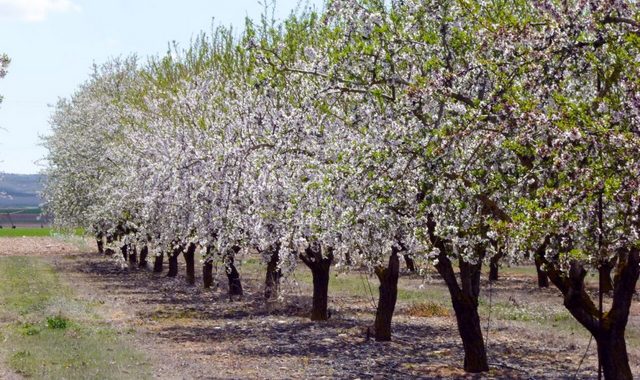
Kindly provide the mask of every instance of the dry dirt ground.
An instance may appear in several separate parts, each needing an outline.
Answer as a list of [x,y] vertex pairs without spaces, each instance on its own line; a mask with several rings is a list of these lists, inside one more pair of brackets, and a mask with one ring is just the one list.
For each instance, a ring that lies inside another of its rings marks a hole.
[[[467,375],[462,370],[462,347],[453,316],[418,317],[409,312],[409,304],[400,300],[393,321],[393,342],[380,344],[366,338],[365,329],[374,319],[374,306],[371,299],[342,294],[330,296],[331,319],[327,322],[315,323],[308,320],[311,289],[309,285],[290,281],[283,286],[287,294],[282,301],[266,304],[262,299],[262,273],[247,266],[240,268],[245,294],[242,300],[228,301],[223,273],[216,278],[220,285],[213,290],[204,290],[198,286],[188,287],[181,276],[173,279],[144,270],[129,268],[113,259],[100,256],[82,242],[48,238],[0,239],[0,255],[38,256],[50,261],[80,297],[97,306],[101,315],[146,354],[152,363],[155,377],[164,379],[221,378],[352,378],[372,379],[405,378],[445,379],[454,378],[477,379],[551,379],[596,378],[595,342],[591,346],[578,370],[590,338],[583,331],[563,328],[554,321],[540,323],[516,316],[510,320],[495,318],[489,324],[488,344],[491,372],[481,375]],[[521,306],[522,311],[535,313],[538,308],[554,307],[561,314],[563,310],[559,293],[555,289],[537,290],[533,279],[525,275],[506,277],[492,287],[492,300],[497,305],[500,299]],[[445,292],[440,279],[421,280],[408,278],[403,285]],[[629,324],[635,335],[640,331],[640,300],[635,300]],[[640,376],[640,350],[636,342],[629,350],[634,373]],[[5,368],[0,362],[0,378],[16,378]],[[488,287],[483,284],[485,304]],[[483,318],[483,328],[488,324],[486,314]]]

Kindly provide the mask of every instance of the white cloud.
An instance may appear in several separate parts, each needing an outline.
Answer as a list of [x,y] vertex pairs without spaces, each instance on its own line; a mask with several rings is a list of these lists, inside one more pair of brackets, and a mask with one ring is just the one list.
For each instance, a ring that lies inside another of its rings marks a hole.
[[62,13],[72,11],[79,11],[81,8],[70,0],[0,0],[0,18],[11,19],[18,19],[33,22],[37,22],[45,20],[50,13],[57,12]]

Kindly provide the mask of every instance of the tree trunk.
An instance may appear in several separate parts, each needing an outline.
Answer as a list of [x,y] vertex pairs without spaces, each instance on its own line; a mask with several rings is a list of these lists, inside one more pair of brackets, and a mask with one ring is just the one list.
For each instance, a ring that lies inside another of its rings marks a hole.
[[328,253],[324,258],[320,246],[314,245],[306,248],[304,253],[300,254],[301,260],[309,267],[312,272],[313,282],[313,297],[312,308],[310,318],[314,321],[328,320],[329,316],[328,309],[328,288],[330,267],[334,257],[331,248],[327,249]]
[[480,288],[480,280],[482,264],[486,249],[481,245],[476,246],[477,263],[473,264],[467,262],[460,256],[458,263],[460,270],[460,285],[457,279],[448,254],[448,246],[447,242],[434,234],[435,223],[430,220],[428,226],[429,236],[432,243],[440,251],[436,268],[446,284],[449,291],[456,316],[458,328],[463,344],[465,354],[464,361],[464,371],[472,373],[484,372],[489,370],[488,362],[477,308]]
[[96,241],[99,254],[104,254],[104,242],[103,235],[102,233],[98,233],[96,236]]
[[[113,242],[113,238],[111,234],[107,234],[106,237],[106,242],[109,247],[110,247]],[[110,248],[106,248],[104,254],[105,252],[105,255],[111,256],[115,254],[115,252],[114,250]]]
[[243,291],[239,274],[234,264],[234,260],[233,256],[229,255],[226,261],[226,270],[228,281],[229,287],[229,291],[228,293],[231,300],[233,300],[233,296],[243,296]]
[[455,311],[458,328],[463,344],[465,354],[464,361],[464,371],[475,373],[488,371],[488,364],[477,306],[477,302],[465,297],[458,299],[452,299],[452,303]]
[[128,262],[128,245],[124,244],[126,245],[121,246],[121,252],[126,263],[127,260]]
[[207,289],[211,288],[213,285],[213,264],[211,260],[208,259],[204,262],[203,267],[203,286],[206,290]]
[[627,380],[632,380],[633,378],[629,362],[624,335],[624,326],[622,326],[622,330],[618,329],[605,330],[601,331],[596,338],[599,359],[605,379]]
[[164,253],[161,252],[159,255],[155,256],[154,261],[153,273],[161,273],[163,270],[164,257]]
[[493,257],[490,262],[489,281],[498,281],[499,277],[499,266],[498,262],[493,260]]
[[599,273],[599,284],[600,288],[603,293],[608,293],[613,291],[613,282],[611,274],[612,270],[615,265],[615,260],[604,260],[598,269]]
[[178,257],[181,251],[181,249],[177,248],[179,249],[174,249],[172,253],[169,257],[169,270],[167,274],[167,277],[176,277],[178,273]]
[[571,262],[568,275],[561,271],[556,263],[544,259],[548,276],[564,296],[564,305],[578,322],[591,332],[598,344],[598,357],[602,367],[604,375],[606,380],[619,379],[625,380],[633,378],[629,364],[624,333],[628,320],[629,313],[637,282],[640,275],[640,251],[637,247],[619,249],[617,255],[616,274],[614,278],[613,297],[609,311],[600,311],[591,299],[585,288],[584,282],[587,272],[583,265],[577,261]]
[[396,248],[393,250],[387,267],[376,267],[375,272],[380,282],[379,291],[379,298],[374,326],[375,330],[374,332],[376,341],[391,341],[391,324],[397,298],[397,287],[399,272],[399,261]]
[[137,263],[137,250],[136,246],[132,245],[130,245],[129,248],[129,254],[128,261],[129,259],[129,264],[133,266]]
[[148,250],[148,246],[144,245],[140,252],[139,268],[146,268],[147,266]]
[[504,254],[501,248],[490,260],[490,263],[489,268],[490,266],[489,275],[489,281],[498,281],[499,277],[499,263],[502,258]]
[[404,254],[404,258],[407,268],[408,271],[412,273],[415,273],[416,271],[415,262],[413,258],[412,258],[410,254]]
[[187,249],[184,253],[184,257],[186,265],[186,280],[189,285],[195,285],[195,262],[194,258],[195,254],[196,246],[194,243],[190,243]]
[[546,273],[542,268],[540,262],[536,259],[535,264],[536,262],[537,279],[539,288],[548,288],[549,286],[549,281],[548,277]]
[[547,274],[543,268],[545,251],[547,246],[544,244],[540,247],[539,247],[534,256],[534,260],[536,268],[537,273],[538,287],[541,288],[549,288],[549,279]]
[[281,270],[278,266],[279,260],[279,243],[278,246],[271,249],[271,253],[270,260],[267,265],[267,268],[265,282],[265,288],[264,295],[266,300],[274,299],[278,297],[279,291],[280,280],[282,276]]

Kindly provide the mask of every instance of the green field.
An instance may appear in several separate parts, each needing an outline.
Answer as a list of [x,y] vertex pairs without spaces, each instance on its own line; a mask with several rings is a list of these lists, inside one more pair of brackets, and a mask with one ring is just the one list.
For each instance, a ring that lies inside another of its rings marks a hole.
[[6,257],[0,259],[0,328],[0,360],[15,372],[28,378],[45,379],[138,379],[151,377],[149,365],[145,357],[125,341],[128,333],[114,330],[96,314],[95,305],[79,299],[71,288],[60,280],[53,267],[41,259],[22,257]]
[[23,214],[34,215],[38,215],[42,213],[42,209],[40,208],[9,208],[5,209],[0,209],[0,215],[3,214]]
[[[0,237],[43,237],[54,236],[57,234],[69,234],[69,231],[59,231],[48,227],[44,228],[32,227],[34,228],[4,228],[0,229]],[[83,235],[84,233],[83,229],[78,228],[71,232],[71,234],[79,236]]]

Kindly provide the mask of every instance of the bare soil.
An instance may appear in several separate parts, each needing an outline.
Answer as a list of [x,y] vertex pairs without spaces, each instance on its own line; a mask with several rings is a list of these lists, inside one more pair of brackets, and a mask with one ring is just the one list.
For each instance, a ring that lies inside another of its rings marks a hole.
[[[0,239],[0,256],[13,255],[43,257],[53,263],[63,278],[76,289],[78,296],[92,303],[104,318],[145,352],[153,364],[155,378],[167,379],[288,378],[353,378],[372,379],[405,378],[446,379],[582,379],[597,378],[597,361],[594,341],[586,352],[590,337],[585,331],[566,328],[570,321],[537,321],[516,315],[512,320],[501,318],[495,305],[493,318],[483,314],[483,329],[488,322],[488,351],[492,371],[481,375],[466,374],[462,371],[463,351],[453,315],[420,317],[410,312],[410,302],[399,301],[393,323],[393,342],[377,343],[367,338],[366,329],[373,322],[375,310],[371,299],[346,294],[330,295],[331,319],[325,322],[312,322],[306,317],[311,304],[310,285],[289,281],[283,287],[287,293],[283,300],[267,303],[262,298],[263,272],[247,267],[240,267],[245,295],[242,300],[229,301],[224,273],[219,273],[216,279],[218,286],[211,290],[185,285],[182,259],[178,278],[168,278],[145,269],[132,269],[114,259],[101,256],[82,243],[49,238]],[[531,276],[512,274],[492,285],[490,302],[488,284],[483,284],[483,302],[498,305],[512,305],[514,310],[535,311],[539,308],[546,315],[563,312],[561,295],[554,288],[539,290]],[[414,276],[404,276],[403,285],[418,289],[445,291],[438,277],[425,281]],[[633,304],[628,330],[635,335],[640,331],[640,301]],[[630,359],[634,373],[640,376],[640,347],[629,343]],[[0,378],[9,377],[9,372],[0,364]],[[374,294],[376,283],[371,279]]]

